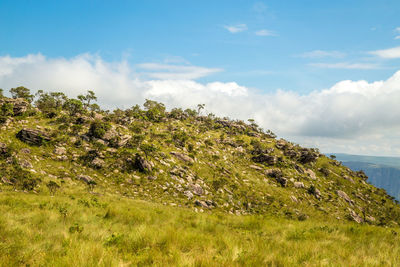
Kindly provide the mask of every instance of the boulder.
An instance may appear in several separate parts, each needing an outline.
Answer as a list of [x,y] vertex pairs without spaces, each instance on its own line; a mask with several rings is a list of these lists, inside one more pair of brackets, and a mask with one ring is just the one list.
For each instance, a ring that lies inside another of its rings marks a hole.
[[317,178],[315,173],[310,169],[307,169],[306,168],[305,173],[307,173],[312,180],[316,180]]
[[276,164],[277,160],[276,156],[274,156],[266,154],[262,154],[252,157],[252,160],[257,163],[264,163],[268,165],[272,165]]
[[282,174],[281,170],[277,169],[269,169],[265,171],[265,174],[270,177],[274,178],[281,177],[282,175]]
[[136,168],[141,172],[151,172],[152,170],[152,166],[150,162],[138,154],[136,154],[135,163]]
[[59,155],[65,155],[66,153],[66,148],[64,147],[56,147],[53,152],[54,154]]
[[194,204],[197,206],[208,209],[210,209],[214,207],[215,207],[215,205],[213,201],[209,200],[204,200],[206,201],[200,200],[195,200]]
[[188,190],[186,191],[183,192],[183,193],[189,200],[193,198],[194,196],[192,192]]
[[310,149],[302,149],[300,153],[299,162],[303,164],[314,162],[318,157],[318,154],[313,151]]
[[294,187],[297,188],[304,188],[305,187],[303,182],[294,182]]
[[353,210],[349,208],[350,215],[349,213],[349,215],[351,219],[358,223],[362,223],[364,221],[361,216],[360,216]]
[[286,187],[287,185],[287,183],[288,179],[283,177],[276,177],[277,182],[280,184],[281,184],[282,187]]
[[104,167],[105,165],[105,164],[104,160],[101,159],[97,157],[95,158],[91,161],[91,165],[93,168],[100,169]]
[[195,161],[192,158],[185,154],[177,152],[176,152],[173,151],[169,153],[174,156],[180,160],[186,162],[192,163]]
[[45,133],[41,131],[32,129],[22,129],[17,133],[16,137],[22,141],[28,144],[33,145],[41,146],[44,142],[49,141],[51,140],[49,136]]
[[190,189],[192,192],[193,193],[196,195],[200,196],[204,194],[204,191],[202,187],[198,184],[192,184],[191,186],[190,184]]
[[342,198],[347,202],[352,205],[353,203],[354,205],[354,201],[343,191],[339,190],[337,192],[338,196]]

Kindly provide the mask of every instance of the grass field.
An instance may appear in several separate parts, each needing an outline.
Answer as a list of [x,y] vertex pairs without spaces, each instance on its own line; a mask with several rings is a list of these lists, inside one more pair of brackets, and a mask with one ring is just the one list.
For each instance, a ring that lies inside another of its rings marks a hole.
[[400,262],[400,250],[399,229],[355,224],[350,222],[305,220],[300,221],[252,215],[246,216],[229,215],[224,213],[197,213],[189,209],[159,205],[142,201],[108,196],[94,196],[89,194],[75,195],[56,195],[55,197],[17,192],[0,192],[0,266],[9,266],[170,266],[296,266],[398,266]]

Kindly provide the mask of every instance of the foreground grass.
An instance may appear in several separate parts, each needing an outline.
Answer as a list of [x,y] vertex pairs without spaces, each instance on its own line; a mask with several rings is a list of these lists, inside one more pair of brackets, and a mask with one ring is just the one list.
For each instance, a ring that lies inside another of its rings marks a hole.
[[398,266],[400,262],[400,247],[398,229],[337,222],[297,221],[257,216],[238,216],[222,214],[200,214],[184,208],[164,206],[130,199],[119,199],[105,196],[99,197],[89,195],[51,196],[19,193],[0,192],[0,266],[17,266],[21,265],[40,266],[144,266],[148,265],[163,266],[169,265],[190,266],[291,266],[295,265],[314,266]]

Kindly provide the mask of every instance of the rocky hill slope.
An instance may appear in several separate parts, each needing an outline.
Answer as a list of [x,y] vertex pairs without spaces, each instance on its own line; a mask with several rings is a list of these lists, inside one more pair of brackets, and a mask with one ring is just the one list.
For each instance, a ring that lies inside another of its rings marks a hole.
[[142,108],[136,105],[126,110],[103,111],[93,102],[97,99],[92,91],[73,100],[60,93],[47,93],[39,91],[34,98],[26,88],[18,87],[11,92],[14,98],[0,97],[0,191],[21,191],[54,195],[67,195],[73,191],[100,196],[113,196],[140,199],[172,206],[188,207],[198,212],[211,212],[219,211],[234,214],[266,214],[304,221],[310,217],[325,220],[350,220],[362,223],[381,225],[397,225],[400,221],[400,207],[383,189],[379,189],[368,183],[364,173],[352,171],[338,162],[323,155],[316,149],[308,149],[276,137],[271,131],[262,131],[252,119],[247,123],[226,118],[217,118],[212,114],[202,115],[203,105],[199,105],[197,110],[174,109],[167,112],[163,104],[147,100]]

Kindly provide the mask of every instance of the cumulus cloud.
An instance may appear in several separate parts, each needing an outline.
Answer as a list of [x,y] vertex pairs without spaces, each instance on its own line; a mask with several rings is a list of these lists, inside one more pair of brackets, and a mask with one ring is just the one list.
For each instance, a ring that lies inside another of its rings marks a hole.
[[334,69],[366,69],[364,70],[371,69],[377,69],[381,67],[377,64],[369,63],[354,63],[344,62],[340,62],[338,63],[310,63],[309,65],[313,67],[321,68]]
[[[307,146],[316,146],[327,152],[346,152],[379,155],[400,155],[400,142],[398,136],[400,129],[400,106],[397,102],[400,98],[400,71],[385,81],[368,82],[364,81],[341,81],[329,88],[307,94],[299,94],[293,91],[278,90],[273,93],[261,93],[233,82],[218,82],[202,83],[189,79],[179,79],[145,78],[126,62],[106,62],[101,57],[87,54],[71,58],[47,58],[40,54],[21,57],[0,56],[0,87],[7,88],[23,85],[34,90],[61,90],[73,97],[90,89],[95,91],[100,103],[108,108],[125,107],[143,103],[144,99],[148,98],[163,102],[169,107],[195,108],[198,103],[206,103],[206,111],[222,116],[246,120],[253,117],[264,129],[271,129],[280,136]],[[153,65],[144,65],[143,68],[153,69]],[[157,69],[165,68],[158,65]]]
[[368,52],[371,54],[385,59],[393,59],[400,58],[400,46],[398,47],[396,47],[387,49],[372,51]]
[[231,33],[237,33],[242,32],[247,30],[247,25],[245,24],[238,24],[234,25],[227,25],[223,27]]
[[264,29],[260,30],[259,30],[254,33],[258,36],[276,36],[276,33],[270,30]]
[[337,58],[341,58],[345,57],[346,54],[338,51],[331,51],[317,50],[313,50],[315,51],[306,52],[302,54],[299,55],[299,57],[308,58],[323,58],[328,57]]

